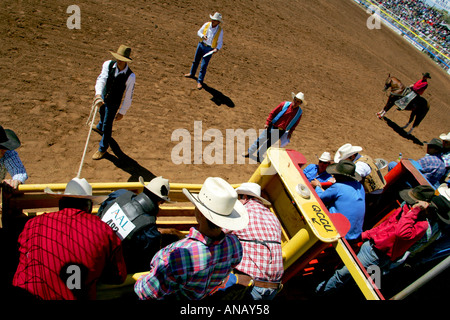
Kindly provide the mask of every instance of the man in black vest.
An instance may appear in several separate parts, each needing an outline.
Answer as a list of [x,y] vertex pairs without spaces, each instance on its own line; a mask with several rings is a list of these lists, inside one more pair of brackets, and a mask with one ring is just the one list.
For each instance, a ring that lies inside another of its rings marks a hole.
[[131,105],[135,82],[135,75],[127,65],[133,60],[129,57],[132,49],[122,44],[116,52],[110,52],[116,60],[108,60],[103,63],[102,70],[96,81],[95,90],[96,95],[94,100],[101,100],[100,112],[100,121],[94,130],[102,134],[102,138],[99,144],[99,148],[92,157],[95,161],[103,158],[108,148],[112,134],[112,129],[114,120],[121,120]]

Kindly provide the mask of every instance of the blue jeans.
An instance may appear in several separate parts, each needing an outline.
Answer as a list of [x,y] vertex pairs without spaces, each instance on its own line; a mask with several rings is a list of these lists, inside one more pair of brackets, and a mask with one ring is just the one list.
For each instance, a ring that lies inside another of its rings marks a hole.
[[208,57],[203,58],[203,55],[213,50],[213,48],[204,44],[202,43],[204,42],[199,42],[199,43],[196,50],[194,60],[192,64],[190,72],[191,76],[195,76],[198,66],[201,60],[200,70],[197,82],[199,83],[203,83],[206,73],[207,67],[212,56],[212,55],[206,56]]
[[[374,250],[370,241],[365,241],[362,246],[357,256],[364,268],[368,269],[367,268],[372,265],[377,265],[382,269],[390,264],[390,261],[387,256],[379,257]],[[327,281],[321,282],[316,289],[316,293],[330,293],[340,288],[351,278],[351,274],[346,266],[343,266],[341,269],[337,270],[331,278]]]
[[112,135],[112,130],[113,124],[116,114],[118,110],[118,106],[116,107],[110,107],[105,104],[101,106],[99,111],[100,115],[100,120],[96,128],[103,132],[102,138],[99,144],[99,151],[104,152],[108,149],[109,145]]
[[277,289],[267,288],[257,287],[253,287],[250,293],[251,296],[253,300],[273,300],[274,296],[275,297],[279,290]]
[[257,150],[257,156],[261,159],[264,155],[268,148],[277,142],[283,134],[284,134],[285,130],[275,128],[271,125],[265,130],[259,136],[248,149],[248,153],[252,155]]

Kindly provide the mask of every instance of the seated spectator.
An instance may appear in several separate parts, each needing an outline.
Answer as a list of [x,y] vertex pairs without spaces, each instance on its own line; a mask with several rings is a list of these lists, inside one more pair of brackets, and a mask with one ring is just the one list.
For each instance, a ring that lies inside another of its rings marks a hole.
[[361,176],[355,170],[356,168],[354,163],[348,160],[342,160],[338,163],[329,165],[326,170],[336,179],[335,183],[325,190],[321,186],[319,180],[313,180],[311,184],[320,198],[328,209],[330,213],[342,213],[350,222],[351,226],[346,236],[346,240],[355,240],[359,238],[362,231],[365,213],[365,194],[364,189],[361,183]]
[[[429,225],[427,219],[429,212],[428,208],[434,195],[434,189],[426,185],[421,185],[412,189],[408,189],[400,191],[400,197],[407,202],[398,209],[379,225],[362,233],[360,238],[364,241],[357,256],[362,265],[366,268],[373,265],[377,265],[383,270],[388,269],[390,264],[395,261],[400,257],[416,242],[425,234]],[[345,266],[335,272],[333,276],[328,280],[321,282],[316,289],[316,292],[320,294],[328,294],[342,287],[351,277],[348,268]]]
[[[17,189],[18,185],[24,183],[28,178],[26,170],[17,152],[15,149],[19,148],[21,145],[20,141],[16,134],[11,129],[5,129],[0,125],[0,181],[1,181],[13,189]],[[10,175],[12,179],[5,179],[7,171]]]
[[334,182],[334,180],[330,174],[326,171],[326,169],[331,162],[331,156],[329,152],[325,152],[319,157],[318,161],[319,160],[318,164],[311,164],[307,165],[303,171],[303,172],[308,180],[310,182],[315,179],[316,179],[320,182],[326,182],[330,181],[331,178]]
[[418,162],[421,166],[421,170],[420,170],[431,185],[437,188],[439,185],[440,180],[444,177],[445,171],[445,166],[444,162],[442,158],[442,141],[433,137],[427,145],[427,154],[423,157],[418,160]]
[[125,280],[127,274],[120,240],[112,230],[96,216],[91,214],[92,204],[101,202],[106,197],[100,196],[92,196],[92,186],[84,179],[73,178],[67,185],[64,193],[55,193],[47,188],[47,192],[59,198],[59,211],[40,215],[33,218],[28,221],[18,239],[19,249],[19,264],[13,280],[13,285],[23,289],[39,299],[50,300],[90,300],[96,298],[96,285],[99,280],[105,283],[120,284]]
[[[162,234],[156,226],[156,217],[159,211],[159,206],[165,202],[170,200],[168,196],[170,189],[169,180],[159,177],[155,177],[146,186],[141,176],[139,180],[144,187],[143,192],[137,195],[133,192],[125,189],[120,189],[110,194],[100,207],[97,214],[102,220],[115,230],[118,235],[122,240],[123,251],[128,273],[133,273],[145,271],[149,269],[151,259],[156,252],[161,249]],[[116,215],[112,222],[111,215]],[[122,225],[127,228],[121,228]]]
[[270,202],[261,197],[261,187],[255,183],[243,183],[236,190],[238,197],[247,210],[249,217],[249,223],[247,227],[241,230],[235,231],[223,230],[227,233],[235,234],[239,239],[243,248],[243,258],[239,265],[235,267],[226,284],[227,287],[233,285],[241,290],[235,288],[233,295],[240,291],[252,300],[272,300],[281,289],[281,278],[284,272],[281,243],[281,225],[278,219],[265,205],[270,205]]
[[362,177],[361,183],[362,183],[366,193],[381,193],[386,183],[380,171],[377,166],[375,161],[370,157],[366,155],[361,155],[359,152],[363,150],[360,146],[353,146],[348,143],[340,147],[336,153],[334,158],[334,162],[337,163],[341,160],[347,159],[355,163],[356,167],[356,172]]
[[224,234],[222,228],[235,231],[245,228],[249,221],[248,213],[244,206],[238,199],[236,191],[224,179],[211,177],[206,179],[199,193],[195,194],[190,193],[187,189],[183,189],[183,193],[195,206],[195,215],[198,222],[198,228],[191,227],[188,237],[184,239],[173,243],[158,251],[151,261],[150,272],[138,279],[134,287],[135,292],[141,300],[152,299],[179,299],[200,300],[210,295],[228,276],[232,269],[238,265],[242,259],[243,253],[242,247],[237,237],[231,234]]
[[444,180],[449,180],[450,176],[450,132],[446,134],[444,133],[440,135],[440,139],[442,140],[443,146],[442,158],[446,169],[446,173],[444,175],[443,179],[441,179],[441,182],[444,182]]

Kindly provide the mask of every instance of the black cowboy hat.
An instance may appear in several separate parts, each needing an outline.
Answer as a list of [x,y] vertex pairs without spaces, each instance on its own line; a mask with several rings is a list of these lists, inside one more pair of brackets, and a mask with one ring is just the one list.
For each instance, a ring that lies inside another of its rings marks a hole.
[[427,72],[425,73],[423,73],[423,77],[430,78],[431,80],[431,77],[429,73]]
[[437,212],[438,217],[446,224],[450,224],[450,201],[445,198],[444,196],[440,195],[436,195],[432,198],[431,202],[437,209],[436,214]]
[[406,189],[399,192],[400,197],[410,205],[414,205],[417,201],[421,201],[430,202],[433,197],[435,194],[435,189],[432,187],[428,185],[419,185],[414,188],[410,189]]
[[20,141],[17,136],[13,131],[9,129],[4,129],[0,124],[0,148],[6,149],[9,150],[13,150],[17,148],[21,145]]
[[344,176],[349,177],[357,181],[361,181],[362,179],[360,175],[356,172],[356,168],[355,164],[351,161],[347,160],[342,160],[338,163],[332,164],[327,167],[326,172],[333,175],[340,175]]

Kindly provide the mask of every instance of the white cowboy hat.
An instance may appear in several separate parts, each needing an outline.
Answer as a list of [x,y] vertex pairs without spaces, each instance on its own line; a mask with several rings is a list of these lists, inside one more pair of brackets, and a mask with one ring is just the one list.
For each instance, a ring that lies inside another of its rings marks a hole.
[[243,194],[251,196],[259,199],[266,205],[270,205],[269,201],[261,197],[261,189],[260,185],[256,183],[246,182],[247,183],[242,183],[240,186],[235,189],[238,195],[239,194]]
[[161,176],[153,178],[146,186],[142,176],[139,177],[139,182],[147,189],[154,194],[163,200],[167,202],[171,202],[170,198],[168,196],[170,191],[170,187],[169,180],[165,179]]
[[44,188],[44,192],[58,198],[68,197],[77,198],[90,199],[96,204],[101,203],[109,197],[107,196],[92,196],[92,187],[85,178],[79,179],[81,178],[74,178],[67,183],[64,193],[54,192],[48,187]]
[[305,93],[299,92],[296,94],[293,92],[290,94],[292,95],[292,99],[296,99],[295,98],[300,100],[304,103],[305,103],[304,94]]
[[210,15],[210,17],[212,20],[216,20],[217,21],[222,22],[222,16],[219,12],[215,12],[214,15]]
[[450,190],[447,184],[445,183],[444,183],[440,185],[437,190],[438,191],[440,195],[444,196],[446,199],[450,201]]
[[349,143],[347,143],[340,147],[336,153],[334,158],[334,162],[337,163],[341,160],[346,159],[351,156],[361,151],[363,149],[359,146],[353,146]]
[[199,193],[197,194],[193,194],[185,188],[183,188],[183,192],[185,195],[198,209],[207,219],[219,227],[234,231],[243,229],[248,225],[249,217],[246,209],[242,203],[237,198],[237,193],[233,187],[227,182],[221,178],[217,177],[208,177],[205,181]]
[[320,161],[325,162],[331,162],[331,156],[329,152],[323,152],[321,156],[319,158]]
[[444,133],[439,136],[439,137],[441,140],[450,141],[450,132],[446,134]]

